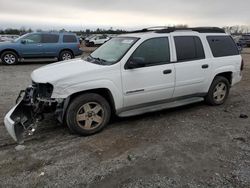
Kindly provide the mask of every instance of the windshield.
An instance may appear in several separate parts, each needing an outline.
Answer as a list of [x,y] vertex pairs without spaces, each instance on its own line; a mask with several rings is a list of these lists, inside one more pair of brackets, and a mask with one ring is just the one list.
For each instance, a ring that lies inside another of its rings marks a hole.
[[23,35],[19,37],[12,41],[16,42],[20,41],[22,39],[28,35],[29,35],[29,33],[24,35]]
[[118,38],[113,38],[107,42],[105,43],[97,49],[86,59],[87,61],[101,64],[106,65],[110,65],[115,63],[119,61],[125,54],[133,45],[138,39],[139,38],[127,37],[116,37]]

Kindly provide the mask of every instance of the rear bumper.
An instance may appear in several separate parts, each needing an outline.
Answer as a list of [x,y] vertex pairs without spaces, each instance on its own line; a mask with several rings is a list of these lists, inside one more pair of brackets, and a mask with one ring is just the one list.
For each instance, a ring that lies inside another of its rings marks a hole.
[[242,77],[242,72],[240,71],[235,73],[234,73],[232,81],[232,86],[236,84],[241,81]]

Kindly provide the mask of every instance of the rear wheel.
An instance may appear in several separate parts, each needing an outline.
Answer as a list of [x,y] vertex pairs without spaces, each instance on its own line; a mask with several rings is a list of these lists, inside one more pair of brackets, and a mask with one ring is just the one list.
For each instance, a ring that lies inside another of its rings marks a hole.
[[3,52],[3,54],[1,56],[1,61],[6,65],[13,65],[18,63],[18,57],[16,53],[11,51],[5,51],[7,52]]
[[223,104],[226,100],[228,96],[230,88],[230,84],[228,80],[224,77],[220,76],[217,76],[214,80],[210,87],[209,91],[206,97],[205,98],[206,102],[211,105],[219,105]]
[[110,106],[106,99],[101,96],[97,94],[91,93],[93,94],[85,94],[74,99],[71,103],[67,111],[66,117],[66,121],[68,126],[72,133],[73,132],[82,135],[89,135],[94,134],[102,130],[108,123],[110,118],[111,112]]
[[59,58],[60,61],[68,60],[73,58],[73,56],[72,52],[68,51],[69,50],[65,50],[61,52]]

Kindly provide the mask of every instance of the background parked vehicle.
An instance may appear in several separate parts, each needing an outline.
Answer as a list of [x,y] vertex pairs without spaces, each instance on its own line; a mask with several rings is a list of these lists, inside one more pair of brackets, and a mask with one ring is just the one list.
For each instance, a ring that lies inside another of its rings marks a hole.
[[85,45],[89,47],[90,46],[94,46],[101,45],[108,41],[108,40],[111,38],[106,35],[97,35],[95,36],[90,37],[86,40],[85,41]]
[[14,40],[19,37],[21,36],[18,35],[0,35],[0,42],[9,42]]
[[241,35],[243,36],[239,39],[238,43],[243,47],[250,47],[250,34],[244,34],[246,35]]
[[15,64],[22,61],[25,61],[25,59],[32,59],[37,58],[41,59],[43,58],[47,59],[51,58],[59,60],[66,60],[71,59],[78,55],[82,54],[82,51],[80,49],[80,45],[79,41],[74,33],[58,32],[35,32],[33,33],[29,33],[18,38],[13,41],[9,42],[0,43],[0,55],[1,59],[4,64],[9,65]]

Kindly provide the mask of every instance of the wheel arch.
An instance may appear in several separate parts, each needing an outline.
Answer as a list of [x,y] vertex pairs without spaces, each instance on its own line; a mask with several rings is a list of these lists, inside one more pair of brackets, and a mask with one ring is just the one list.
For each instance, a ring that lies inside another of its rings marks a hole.
[[210,88],[216,77],[220,76],[224,77],[229,81],[230,85],[230,87],[232,86],[233,78],[233,72],[234,72],[232,68],[227,68],[229,69],[221,70],[217,70],[211,77],[211,78],[208,83],[206,88],[205,92],[208,92]]
[[18,56],[16,57],[20,58],[20,55],[17,50],[10,48],[9,48],[2,50],[0,53],[0,57],[1,57],[3,53],[9,51],[13,52]]
[[68,51],[72,53],[74,59],[75,55],[74,52],[72,52],[74,51],[68,48],[63,48],[65,49],[61,49],[59,53],[59,58],[61,54],[63,51]]
[[233,75],[233,72],[231,71],[225,71],[227,72],[222,72],[215,75],[214,79],[219,76],[224,77],[229,81],[231,87],[232,83]]
[[74,93],[67,97],[67,99],[66,99],[63,107],[63,111],[61,115],[63,115],[58,119],[63,119],[61,120],[65,121],[65,116],[68,108],[71,102],[77,97],[84,94],[89,93],[93,93],[98,94],[106,99],[110,106],[111,110],[112,113],[110,114],[115,114],[116,112],[115,103],[113,95],[111,91],[107,88],[96,88],[98,89],[94,89],[86,90]]

